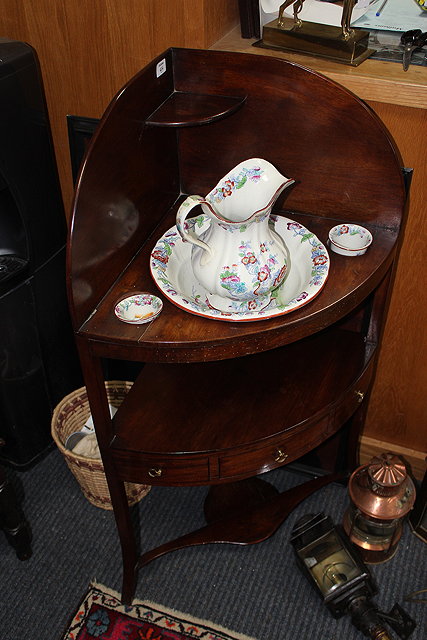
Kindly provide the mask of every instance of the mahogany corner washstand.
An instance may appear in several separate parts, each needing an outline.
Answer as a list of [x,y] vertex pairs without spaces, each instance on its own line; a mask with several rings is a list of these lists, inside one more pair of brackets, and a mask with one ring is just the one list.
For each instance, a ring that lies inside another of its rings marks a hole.
[[[349,456],[342,466],[355,466],[357,437],[363,425],[402,232],[405,206],[405,187],[399,155],[385,127],[367,105],[339,85],[304,67],[269,57],[200,50],[170,49],[136,75],[116,96],[106,111],[87,152],[78,180],[68,246],[68,283],[70,307],[85,380],[121,542],[124,568],[122,598],[128,604],[134,595],[138,568],[164,553],[190,545],[222,541],[244,544],[262,541],[274,532],[294,506],[331,477],[319,477],[278,496],[255,476],[301,458],[350,424]],[[278,199],[274,212],[301,223],[326,245],[329,229],[337,223],[356,222],[368,228],[375,239],[365,255],[351,258],[330,253],[330,274],[321,292],[306,305],[282,316],[260,321],[230,322],[197,316],[180,308],[159,293],[150,273],[150,254],[157,241],[175,222],[176,209],[187,194],[205,195],[230,168],[251,157],[263,157],[297,182]],[[123,483],[128,482],[173,486],[211,485],[205,509],[207,526],[139,556]],[[111,421],[104,382],[105,362],[115,360],[144,363],[134,385]],[[141,325],[126,324],[115,318],[114,307],[119,300],[138,291],[151,291],[163,298],[164,309],[155,321]]]

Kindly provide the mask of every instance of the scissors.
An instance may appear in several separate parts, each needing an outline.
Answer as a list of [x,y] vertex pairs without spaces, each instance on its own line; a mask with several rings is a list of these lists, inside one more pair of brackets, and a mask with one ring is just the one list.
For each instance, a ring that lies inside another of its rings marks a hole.
[[427,42],[427,32],[422,32],[421,29],[415,29],[404,32],[401,37],[401,43],[404,47],[403,56],[403,70],[406,71],[408,70],[411,60],[412,55],[415,50],[423,47]]

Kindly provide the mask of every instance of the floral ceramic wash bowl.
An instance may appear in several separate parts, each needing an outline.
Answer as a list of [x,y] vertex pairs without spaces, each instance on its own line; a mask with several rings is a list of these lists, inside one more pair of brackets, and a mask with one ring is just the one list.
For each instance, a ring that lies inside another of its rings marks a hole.
[[[212,307],[221,311],[230,311],[230,300],[234,302],[233,309],[239,308],[243,313],[264,308],[271,300],[272,292],[280,286],[287,276],[290,266],[289,251],[284,241],[269,223],[270,214],[274,203],[282,191],[293,183],[293,179],[286,178],[268,161],[258,158],[252,158],[240,163],[218,182],[205,198],[195,195],[188,196],[178,210],[176,221],[177,229],[183,241],[192,244],[191,265],[195,278],[207,293],[209,302]],[[204,222],[207,218],[211,222],[201,234],[196,233],[195,227],[202,218],[196,218],[191,221],[185,220],[190,211],[200,204],[202,209]]]
[[[153,279],[160,290],[169,301],[187,312],[207,318],[231,322],[240,322],[266,320],[291,312],[311,302],[321,291],[328,277],[330,262],[327,249],[317,237],[305,227],[297,222],[281,216],[272,214],[269,220],[269,225],[283,240],[289,250],[290,266],[287,276],[273,292],[265,306],[250,310],[245,302],[228,299],[228,308],[222,310],[214,307],[210,302],[209,294],[195,278],[191,262],[192,247],[189,242],[184,242],[175,225],[169,229],[157,242],[151,254],[150,268]],[[202,215],[187,221],[201,238],[210,225],[210,218]]]
[[329,238],[331,249],[336,253],[347,256],[359,256],[364,254],[372,242],[372,235],[369,230],[357,224],[340,224],[332,228],[329,233]]

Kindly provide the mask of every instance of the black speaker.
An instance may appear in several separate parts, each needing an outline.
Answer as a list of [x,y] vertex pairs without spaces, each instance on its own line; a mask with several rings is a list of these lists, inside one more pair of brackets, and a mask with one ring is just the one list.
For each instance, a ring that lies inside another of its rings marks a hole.
[[82,384],[82,380],[69,317],[65,285],[65,258],[66,224],[39,64],[35,50],[26,43],[0,38],[0,437],[6,442],[0,453],[0,461],[19,467],[31,466],[51,445],[50,422],[54,407],[65,395]]

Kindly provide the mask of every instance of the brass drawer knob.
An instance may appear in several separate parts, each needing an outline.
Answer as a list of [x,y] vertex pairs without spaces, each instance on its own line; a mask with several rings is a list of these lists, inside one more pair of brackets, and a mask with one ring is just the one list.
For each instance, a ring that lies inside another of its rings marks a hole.
[[149,468],[148,475],[153,478],[160,477],[162,474],[162,469],[157,467],[158,468],[154,467],[150,469]]
[[357,400],[360,404],[363,400],[365,395],[365,393],[359,390],[356,390],[355,393]]
[[280,449],[278,449],[275,454],[274,460],[279,463],[281,463],[285,461],[288,457],[288,454],[287,454],[283,451]]

